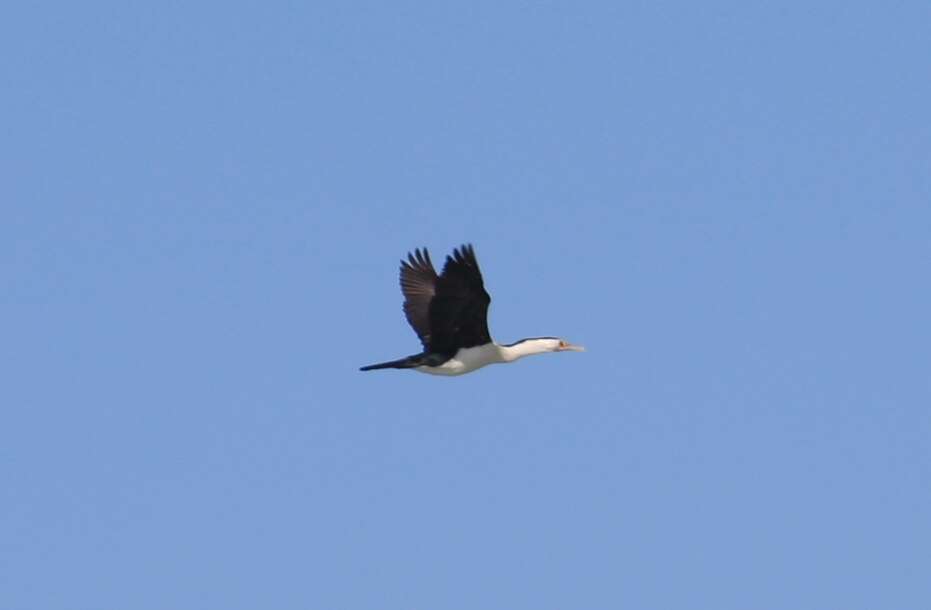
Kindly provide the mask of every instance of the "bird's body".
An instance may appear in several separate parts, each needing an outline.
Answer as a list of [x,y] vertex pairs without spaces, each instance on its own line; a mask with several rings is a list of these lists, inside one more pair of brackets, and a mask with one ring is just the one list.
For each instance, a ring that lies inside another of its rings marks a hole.
[[498,344],[491,339],[487,324],[487,312],[491,299],[485,289],[473,248],[469,244],[455,250],[446,260],[442,274],[437,275],[426,249],[409,253],[406,261],[401,262],[400,281],[405,300],[403,308],[408,321],[419,337],[425,350],[421,353],[397,360],[361,367],[363,371],[388,368],[407,368],[430,374],[450,376],[465,374],[489,364],[510,362],[527,355],[558,351],[582,351],[580,347],[554,337],[526,339],[507,345]]

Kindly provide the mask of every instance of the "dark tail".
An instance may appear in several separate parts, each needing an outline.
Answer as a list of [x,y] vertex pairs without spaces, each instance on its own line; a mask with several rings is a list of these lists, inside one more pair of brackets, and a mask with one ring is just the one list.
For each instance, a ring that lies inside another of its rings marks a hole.
[[418,366],[418,363],[411,356],[397,360],[374,364],[362,367],[358,370],[365,371],[390,368],[399,369],[412,368]]

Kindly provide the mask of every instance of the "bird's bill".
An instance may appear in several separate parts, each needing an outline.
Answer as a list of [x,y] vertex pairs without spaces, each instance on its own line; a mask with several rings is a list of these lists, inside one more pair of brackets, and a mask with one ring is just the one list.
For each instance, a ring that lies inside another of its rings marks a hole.
[[576,345],[568,343],[565,343],[559,346],[558,351],[574,351],[579,352],[586,351],[584,347],[580,345]]

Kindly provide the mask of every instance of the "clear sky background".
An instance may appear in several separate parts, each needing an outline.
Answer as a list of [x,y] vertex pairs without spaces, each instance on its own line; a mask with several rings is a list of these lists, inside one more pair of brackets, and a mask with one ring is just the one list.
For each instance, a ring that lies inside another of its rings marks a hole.
[[[698,608],[711,610],[931,608],[931,286],[931,6],[926,2],[711,2],[600,3],[98,2],[10,5],[0,21],[2,136],[0,194],[0,607],[12,609],[258,609]],[[489,323],[499,341],[554,334],[588,346],[586,353],[546,355],[452,379],[401,371],[358,372],[358,366],[415,353],[420,346],[401,315],[397,262],[410,249],[427,245],[437,261],[463,241],[474,243],[493,300]]]

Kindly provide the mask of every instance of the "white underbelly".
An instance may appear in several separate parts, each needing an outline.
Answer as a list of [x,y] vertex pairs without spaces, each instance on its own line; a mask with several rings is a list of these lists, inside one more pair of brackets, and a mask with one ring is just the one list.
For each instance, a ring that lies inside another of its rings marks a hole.
[[447,376],[463,375],[490,364],[502,361],[497,348],[493,343],[481,346],[460,349],[453,358],[436,367],[422,366],[416,367],[415,370],[429,374]]

